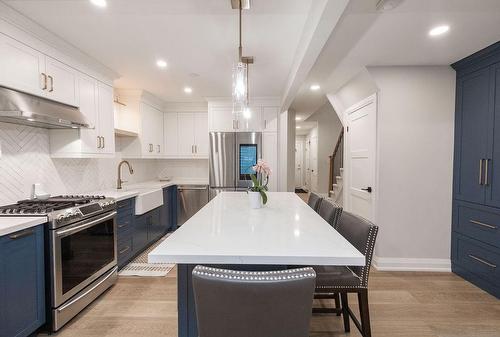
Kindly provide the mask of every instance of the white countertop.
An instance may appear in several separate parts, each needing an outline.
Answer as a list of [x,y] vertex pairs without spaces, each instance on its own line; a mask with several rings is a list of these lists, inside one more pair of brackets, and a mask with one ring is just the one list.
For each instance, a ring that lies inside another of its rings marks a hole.
[[112,189],[96,191],[88,194],[97,195],[103,195],[110,198],[114,198],[117,202],[118,201],[124,200],[135,197],[146,190],[162,189],[174,185],[208,185],[208,179],[192,178],[174,178],[169,181],[148,181],[134,184],[130,184],[124,183],[122,190]]
[[0,236],[2,236],[39,225],[47,222],[47,218],[45,216],[37,217],[27,217],[19,216],[5,217],[1,216],[0,219]]
[[250,209],[248,195],[243,192],[224,192],[217,196],[149,254],[149,261],[153,263],[212,264],[267,264],[308,265],[365,265],[365,257],[294,193],[269,193],[268,205],[260,209]]

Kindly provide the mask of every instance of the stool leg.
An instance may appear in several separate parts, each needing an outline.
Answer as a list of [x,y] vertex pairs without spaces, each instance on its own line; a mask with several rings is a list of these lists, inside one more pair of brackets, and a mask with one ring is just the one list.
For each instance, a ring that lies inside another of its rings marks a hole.
[[350,332],[350,324],[349,317],[350,319],[348,308],[348,298],[347,293],[342,292],[340,295],[341,295],[342,307],[342,313],[344,324],[344,326],[345,332]]
[[369,314],[368,293],[367,289],[364,289],[359,292],[358,293],[358,298],[360,314],[361,318],[362,332],[363,337],[371,337],[370,317]]
[[[341,308],[340,301],[340,297],[339,293],[335,293],[334,296],[335,303],[335,307],[336,309],[340,309]],[[339,312],[338,311],[337,316],[339,316],[342,314]]]

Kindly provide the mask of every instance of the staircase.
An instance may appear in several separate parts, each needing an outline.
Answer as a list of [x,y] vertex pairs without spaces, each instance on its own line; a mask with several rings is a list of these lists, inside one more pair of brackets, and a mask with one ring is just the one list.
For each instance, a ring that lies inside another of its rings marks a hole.
[[343,168],[340,168],[340,175],[335,177],[337,182],[332,184],[332,188],[329,192],[329,197],[335,201],[338,204],[342,205],[342,201],[343,201],[342,197],[343,185]]
[[333,152],[330,158],[329,186],[328,187],[329,193],[329,197],[333,199],[336,203],[342,204],[343,177],[343,141],[344,131],[343,128],[339,136]]

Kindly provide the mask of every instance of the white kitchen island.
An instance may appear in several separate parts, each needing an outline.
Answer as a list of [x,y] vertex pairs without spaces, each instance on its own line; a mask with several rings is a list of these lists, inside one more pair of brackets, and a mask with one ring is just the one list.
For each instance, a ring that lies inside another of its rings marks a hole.
[[251,270],[267,269],[282,269],[289,265],[343,265],[360,266],[365,264],[365,257],[294,193],[268,193],[268,204],[261,209],[250,209],[247,193],[242,192],[225,192],[217,196],[149,254],[149,261],[155,263],[178,263],[178,293],[179,325],[178,329],[180,337],[197,337],[196,319],[191,282],[191,271],[197,264],[212,265],[234,269]]

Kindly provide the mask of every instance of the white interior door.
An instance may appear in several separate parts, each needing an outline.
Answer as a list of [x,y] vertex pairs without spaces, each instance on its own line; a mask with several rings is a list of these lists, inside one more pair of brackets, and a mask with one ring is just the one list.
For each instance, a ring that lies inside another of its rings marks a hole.
[[318,140],[317,136],[313,136],[315,137],[311,137],[310,142],[309,155],[310,159],[309,167],[310,165],[310,177],[311,191],[316,192],[318,191]]
[[307,139],[304,145],[304,149],[305,153],[304,155],[305,161],[305,170],[306,168],[305,175],[305,186],[308,191],[312,190],[311,189],[311,181],[310,162],[310,139]]
[[348,176],[347,204],[350,211],[374,222],[374,198],[376,162],[376,118],[377,108],[376,95],[373,95],[355,105],[346,111],[347,131],[346,135]]
[[303,141],[298,141],[296,142],[295,155],[295,187],[297,187],[302,188],[304,184],[303,183],[303,171],[304,167],[303,163],[304,155],[303,145],[304,145]]

